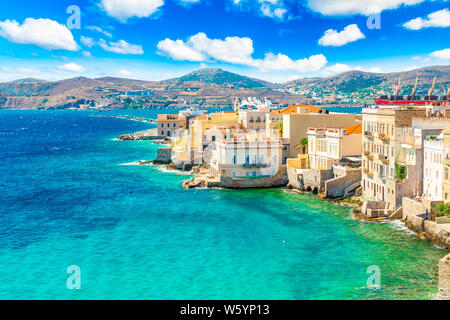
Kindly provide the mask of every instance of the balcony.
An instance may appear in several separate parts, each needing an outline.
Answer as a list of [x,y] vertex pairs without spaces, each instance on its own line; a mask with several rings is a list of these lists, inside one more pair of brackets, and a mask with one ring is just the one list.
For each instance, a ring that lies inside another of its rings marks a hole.
[[363,170],[364,174],[368,175],[369,176],[373,176],[373,174],[370,170],[366,168],[366,169]]
[[246,163],[241,166],[244,168],[266,168],[267,166],[267,164],[263,163]]
[[369,156],[370,155],[370,151],[366,151],[368,150],[364,151],[363,153],[365,156]]
[[384,142],[390,142],[390,136],[385,134],[380,134],[379,133],[378,138]]
[[379,161],[383,162],[384,163],[389,164],[389,159],[388,157],[383,155],[379,155],[378,157]]
[[373,133],[369,131],[365,131],[364,134],[365,137],[373,139],[374,137]]

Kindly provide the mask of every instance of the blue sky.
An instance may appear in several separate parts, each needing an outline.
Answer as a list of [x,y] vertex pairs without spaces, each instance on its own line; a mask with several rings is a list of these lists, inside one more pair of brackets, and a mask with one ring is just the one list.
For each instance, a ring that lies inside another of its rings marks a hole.
[[[450,2],[445,0],[216,0],[39,0],[17,0],[12,2],[2,1],[0,13],[0,81],[31,77],[53,80],[78,76],[99,77],[108,75],[150,80],[159,80],[179,76],[201,67],[219,67],[234,72],[276,82],[283,82],[302,77],[325,76],[354,69],[382,72],[401,71],[429,65],[448,65],[450,60]],[[80,29],[74,28],[66,20],[71,16],[66,9],[73,4],[80,8]],[[379,14],[380,28],[368,28],[366,20]]]

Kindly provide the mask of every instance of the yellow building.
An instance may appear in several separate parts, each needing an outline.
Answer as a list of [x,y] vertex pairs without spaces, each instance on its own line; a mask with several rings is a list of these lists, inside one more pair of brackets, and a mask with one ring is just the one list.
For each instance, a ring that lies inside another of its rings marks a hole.
[[444,136],[443,140],[444,148],[444,160],[443,167],[444,165],[443,171],[444,175],[443,176],[443,180],[442,193],[444,202],[446,203],[450,202],[450,127],[446,127],[445,129],[444,127]]
[[311,105],[293,105],[282,109],[274,111],[266,114],[266,120],[265,118],[266,126],[266,136],[275,138],[276,137],[281,137],[282,133],[279,129],[279,124],[283,122],[283,115],[292,114],[299,114],[322,113],[327,113],[328,111],[319,107]]
[[310,168],[312,169],[327,170],[332,169],[333,165],[338,163],[345,157],[361,157],[362,135],[362,124],[357,125],[345,128],[328,128],[324,129],[320,128],[309,128],[308,133],[308,148]]
[[174,143],[173,148],[174,153],[173,158],[173,162],[181,162],[195,164],[209,163],[212,143],[225,136],[227,130],[236,130],[241,128],[241,126],[237,112],[231,111],[224,111],[201,116],[190,119],[189,125],[189,129],[185,131],[183,136]]
[[412,197],[421,196],[423,192],[424,141],[431,136],[437,136],[442,129],[450,124],[443,115],[439,117],[427,115],[427,109],[422,107],[393,107],[389,108],[369,108],[363,109],[363,131],[362,184],[364,197],[370,201],[374,201],[384,208],[384,215],[388,215],[401,206],[403,197]]
[[339,113],[325,113],[301,113],[283,114],[283,138],[289,140],[291,145],[290,152],[290,158],[294,158],[297,157],[298,151],[294,147],[303,138],[307,138],[308,129],[311,127],[326,128],[342,128],[357,125],[361,123],[355,114]]

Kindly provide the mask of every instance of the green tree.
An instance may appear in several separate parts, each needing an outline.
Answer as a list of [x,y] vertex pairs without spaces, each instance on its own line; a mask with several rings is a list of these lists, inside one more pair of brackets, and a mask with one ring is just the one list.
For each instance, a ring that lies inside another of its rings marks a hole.
[[275,127],[276,130],[278,130],[280,138],[281,137],[283,136],[283,122],[278,122]]
[[295,145],[296,150],[302,150],[302,153],[305,154],[307,153],[308,142],[308,138],[303,138],[297,143],[296,147]]

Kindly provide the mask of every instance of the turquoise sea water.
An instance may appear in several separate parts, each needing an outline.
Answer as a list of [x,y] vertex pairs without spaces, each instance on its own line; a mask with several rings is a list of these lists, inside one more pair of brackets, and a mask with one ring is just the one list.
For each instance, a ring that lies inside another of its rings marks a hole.
[[[158,146],[148,142],[123,142],[112,140],[119,135],[144,129],[150,126],[129,120],[93,117],[87,112],[0,111],[0,299],[370,299],[429,299],[437,290],[437,262],[446,252],[408,233],[396,224],[363,223],[352,219],[349,209],[316,200],[314,196],[286,193],[282,189],[241,191],[215,190],[183,190],[180,183],[189,176],[162,171],[156,167],[143,167],[122,165],[138,160],[155,158]],[[81,268],[81,290],[68,290],[66,286],[66,268],[75,264]],[[367,267],[377,265],[381,270],[381,290],[366,289]],[[146,116],[154,117],[154,111],[145,111]]]

